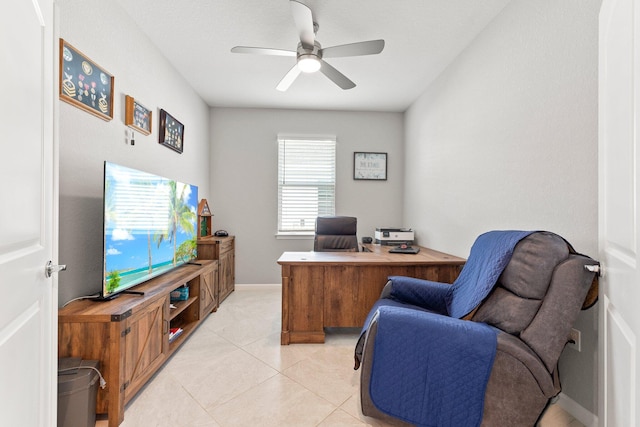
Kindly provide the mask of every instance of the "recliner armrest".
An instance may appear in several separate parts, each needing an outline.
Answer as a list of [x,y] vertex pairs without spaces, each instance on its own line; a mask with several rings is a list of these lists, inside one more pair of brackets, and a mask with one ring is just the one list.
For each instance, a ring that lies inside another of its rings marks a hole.
[[446,296],[451,292],[452,288],[450,284],[403,276],[390,276],[389,281],[383,290],[381,298],[389,298],[426,309],[441,314],[447,314]]

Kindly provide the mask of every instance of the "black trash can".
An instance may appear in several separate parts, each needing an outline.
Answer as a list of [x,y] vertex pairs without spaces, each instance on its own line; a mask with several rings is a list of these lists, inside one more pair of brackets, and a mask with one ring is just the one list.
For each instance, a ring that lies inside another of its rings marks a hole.
[[97,371],[99,362],[95,360],[83,360],[79,358],[59,358],[58,363],[58,400],[57,427],[95,427],[96,417],[96,404],[98,381],[99,376]]

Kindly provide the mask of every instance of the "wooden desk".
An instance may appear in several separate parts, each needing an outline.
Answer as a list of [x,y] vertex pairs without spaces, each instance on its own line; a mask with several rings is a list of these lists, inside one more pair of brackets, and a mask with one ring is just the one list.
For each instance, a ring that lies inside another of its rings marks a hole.
[[281,345],[293,343],[324,343],[324,327],[362,327],[369,311],[380,295],[388,276],[399,275],[421,278],[438,282],[451,283],[456,279],[465,261],[465,259],[423,247],[418,254],[393,254],[388,252],[391,247],[376,245],[363,245],[364,252],[284,252],[278,261],[282,269],[282,318]]

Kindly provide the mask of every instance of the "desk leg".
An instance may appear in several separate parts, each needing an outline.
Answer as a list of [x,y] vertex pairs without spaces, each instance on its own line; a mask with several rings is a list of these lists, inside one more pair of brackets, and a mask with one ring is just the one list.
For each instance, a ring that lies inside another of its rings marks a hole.
[[323,298],[324,268],[320,266],[300,266],[282,265],[282,316],[281,345],[287,345],[291,343],[323,343],[325,336],[323,326]]
[[286,345],[290,344],[289,323],[289,301],[290,288],[289,290],[290,282],[290,275],[291,271],[290,266],[286,265],[282,265],[282,309],[281,332],[281,345]]

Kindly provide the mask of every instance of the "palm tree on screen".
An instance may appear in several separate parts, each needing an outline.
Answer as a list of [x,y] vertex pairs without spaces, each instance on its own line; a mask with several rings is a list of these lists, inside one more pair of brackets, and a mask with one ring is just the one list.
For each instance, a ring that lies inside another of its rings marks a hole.
[[173,265],[177,265],[177,256],[178,252],[177,245],[177,235],[180,230],[190,235],[194,235],[195,231],[194,225],[196,218],[195,212],[191,210],[187,202],[187,198],[191,189],[189,185],[183,184],[179,188],[176,181],[168,181],[170,206],[169,209],[169,220],[168,229],[157,233],[152,237],[159,247],[165,239],[173,243]]
[[195,232],[194,227],[194,222],[196,217],[195,213],[190,208],[186,200],[189,194],[190,187],[183,184],[181,188],[178,188],[176,181],[170,181],[169,184],[171,205],[170,210],[169,232],[167,237],[173,244],[173,264],[176,265],[177,261],[177,234],[179,230],[191,235]]

